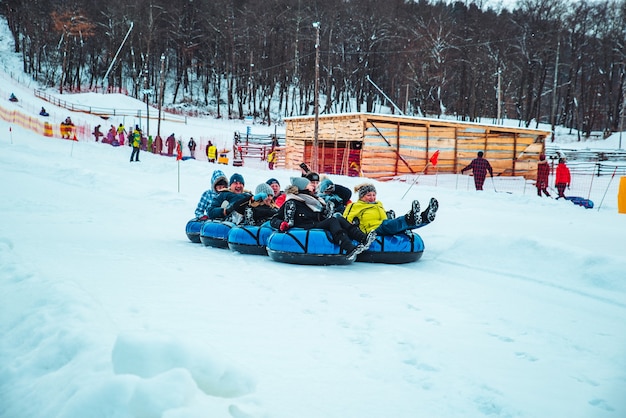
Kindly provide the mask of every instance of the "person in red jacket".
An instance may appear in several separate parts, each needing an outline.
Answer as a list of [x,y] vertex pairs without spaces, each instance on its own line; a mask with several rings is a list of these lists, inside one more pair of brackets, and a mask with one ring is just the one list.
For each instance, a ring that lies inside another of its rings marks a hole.
[[566,187],[568,188],[570,187],[571,177],[569,168],[565,165],[565,158],[560,158],[556,170],[555,186],[556,186],[558,193],[558,198],[565,198],[564,191]]
[[542,198],[542,193],[546,195],[544,196],[551,197],[547,190],[549,173],[550,170],[545,154],[540,154],[539,159],[537,170],[537,175],[536,184],[538,196]]
[[493,179],[493,170],[489,162],[483,157],[484,153],[480,150],[477,154],[477,158],[473,159],[472,162],[461,170],[462,175],[466,171],[472,169],[474,178],[475,186],[476,190],[483,190],[484,182],[486,178],[487,170]]

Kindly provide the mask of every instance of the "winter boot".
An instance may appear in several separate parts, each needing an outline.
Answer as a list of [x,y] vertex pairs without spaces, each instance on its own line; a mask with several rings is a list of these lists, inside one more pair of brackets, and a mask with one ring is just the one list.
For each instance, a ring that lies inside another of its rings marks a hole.
[[422,216],[420,212],[420,205],[418,201],[414,200],[412,203],[412,207],[410,211],[405,215],[406,220],[408,225],[413,226],[418,225],[422,223]]
[[348,229],[347,234],[351,239],[355,240],[360,243],[365,243],[367,239],[367,236],[358,226],[354,225]]
[[430,223],[434,221],[435,219],[436,213],[438,209],[438,202],[435,198],[431,198],[429,205],[425,211],[421,214],[421,218],[423,223]]
[[349,254],[354,251],[356,247],[349,236],[343,231],[341,231],[334,235],[334,243],[339,245],[340,249],[347,254]]

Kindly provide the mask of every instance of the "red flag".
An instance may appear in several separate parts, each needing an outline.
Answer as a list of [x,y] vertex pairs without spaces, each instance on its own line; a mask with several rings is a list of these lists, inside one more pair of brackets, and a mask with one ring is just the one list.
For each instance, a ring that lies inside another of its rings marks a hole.
[[433,166],[436,166],[438,162],[439,150],[438,150],[431,156],[430,161]]
[[176,159],[177,161],[182,160],[182,148],[181,141],[178,141],[177,146],[177,157]]

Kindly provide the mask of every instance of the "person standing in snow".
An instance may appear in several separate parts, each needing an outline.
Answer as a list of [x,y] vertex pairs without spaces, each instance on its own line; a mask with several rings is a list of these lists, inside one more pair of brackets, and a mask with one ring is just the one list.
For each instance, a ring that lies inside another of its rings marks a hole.
[[193,138],[194,137],[191,137],[188,143],[188,147],[190,151],[190,154],[192,158],[195,158],[195,155],[196,143]]
[[555,186],[558,192],[558,196],[557,199],[561,198],[565,198],[564,192],[566,187],[569,188],[571,180],[570,170],[565,163],[565,158],[560,158],[556,169],[555,182]]
[[120,145],[123,146],[124,144],[125,139],[126,135],[126,131],[125,126],[121,123],[120,123],[116,131],[118,136],[118,140]]
[[176,146],[176,142],[174,134],[172,133],[166,140],[165,146],[166,144],[167,148],[167,155],[169,156],[173,156],[174,154],[174,147]]
[[545,154],[541,153],[539,157],[539,162],[537,168],[537,175],[536,184],[538,196],[542,198],[542,193],[546,195],[544,196],[551,197],[547,190],[548,184],[549,172],[550,170]]
[[215,163],[217,156],[217,146],[213,145],[211,141],[209,141],[206,147],[206,151],[207,157],[208,162]]
[[134,131],[133,130],[132,143],[132,152],[130,158],[130,162],[139,162],[139,154],[141,146],[142,140],[142,133],[137,124]]
[[382,202],[377,200],[376,190],[374,185],[370,183],[365,183],[356,186],[355,191],[359,197],[357,201],[349,204],[345,209],[343,215],[349,222],[357,224],[362,231],[366,233],[373,231],[378,235],[385,236],[394,235],[409,230],[420,228],[434,221],[439,204],[435,198],[431,198],[429,205],[423,212],[420,212],[420,205],[418,201],[414,200],[410,211],[406,214],[397,218],[393,217],[393,211],[387,212],[383,206]]
[[268,155],[267,156],[268,167],[270,171],[274,169],[274,165],[277,157],[275,149],[272,149]]
[[481,151],[479,151],[476,158],[468,165],[461,170],[462,175],[466,171],[471,169],[473,173],[475,185],[476,190],[483,190],[484,180],[485,182],[487,171],[493,179],[493,170],[488,160],[483,157],[484,153]]

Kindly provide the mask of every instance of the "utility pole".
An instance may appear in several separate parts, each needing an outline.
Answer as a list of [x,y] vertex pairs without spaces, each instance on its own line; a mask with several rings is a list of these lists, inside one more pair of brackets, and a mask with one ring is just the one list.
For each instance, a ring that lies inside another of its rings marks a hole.
[[159,112],[158,121],[157,136],[161,137],[160,136],[161,116],[164,90],[164,76],[165,60],[165,56],[163,53],[161,56],[160,83],[159,92],[159,99],[158,108]]
[[313,171],[319,172],[318,150],[319,146],[319,139],[318,135],[319,127],[319,61],[320,27],[320,22],[314,22],[313,26],[316,30],[316,37],[315,48],[316,52],[315,71],[315,80],[314,105],[315,111],[314,134],[314,141],[312,153],[312,161]]
[[497,117],[496,124],[502,124],[501,105],[501,68],[502,67],[498,66],[497,77]]
[[557,39],[557,46],[555,62],[553,86],[552,96],[551,117],[551,142],[555,142],[555,133],[556,117],[557,95],[558,68],[559,64],[560,44],[560,36]]

